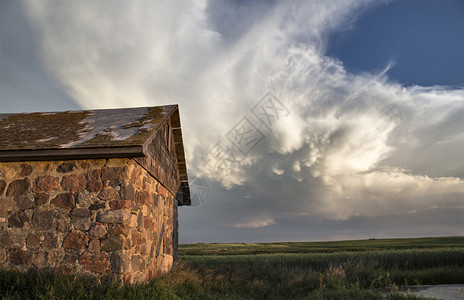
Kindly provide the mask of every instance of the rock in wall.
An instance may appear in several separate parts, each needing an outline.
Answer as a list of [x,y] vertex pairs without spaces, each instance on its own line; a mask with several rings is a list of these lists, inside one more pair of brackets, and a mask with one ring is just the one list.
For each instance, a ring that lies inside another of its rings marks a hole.
[[26,162],[0,162],[0,268],[5,269],[24,270],[31,269],[59,271],[70,271],[97,277],[108,276],[120,282],[142,282],[171,269],[175,255],[173,245],[176,235],[174,208],[174,196],[133,159],[95,159],[85,160]]

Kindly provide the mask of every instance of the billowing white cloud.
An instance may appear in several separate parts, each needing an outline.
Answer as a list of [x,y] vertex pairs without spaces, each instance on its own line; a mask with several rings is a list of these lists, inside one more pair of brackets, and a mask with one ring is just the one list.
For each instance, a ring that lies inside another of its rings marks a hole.
[[[439,87],[404,87],[389,80],[386,74],[392,63],[379,73],[349,74],[339,60],[324,55],[327,37],[340,26],[349,26],[363,10],[379,3],[371,1],[342,0],[338,1],[279,1],[261,10],[262,3],[246,12],[228,17],[227,22],[240,29],[234,30],[225,26],[213,15],[222,12],[218,2],[198,1],[106,1],[97,3],[79,2],[32,1],[26,3],[32,20],[40,34],[43,60],[73,98],[85,108],[180,104],[190,177],[201,176],[221,185],[214,195],[232,200],[209,199],[201,208],[211,227],[219,224],[233,228],[264,228],[286,218],[316,216],[335,220],[405,214],[418,214],[427,209],[463,209],[464,181],[462,148],[464,144],[464,90]],[[248,152],[233,146],[229,134],[242,118],[251,123],[260,142]],[[272,120],[271,126],[266,126],[252,110],[269,91],[288,112]],[[182,212],[183,222],[195,222]],[[217,218],[213,215],[221,210],[229,211]],[[221,148],[222,156],[214,155]]]

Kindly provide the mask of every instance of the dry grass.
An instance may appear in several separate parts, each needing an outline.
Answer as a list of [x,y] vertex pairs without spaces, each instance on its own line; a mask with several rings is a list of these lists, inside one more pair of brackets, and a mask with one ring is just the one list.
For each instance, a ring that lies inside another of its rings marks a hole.
[[[464,282],[464,248],[453,249],[409,250],[321,253],[244,255],[214,256],[210,255],[182,256],[180,262],[171,273],[145,284],[119,287],[108,282],[100,284],[78,277],[47,273],[31,273],[0,272],[0,299],[386,299],[414,299],[414,297],[401,295],[397,292],[402,285],[421,284],[460,283]],[[379,290],[389,290],[386,297]]]

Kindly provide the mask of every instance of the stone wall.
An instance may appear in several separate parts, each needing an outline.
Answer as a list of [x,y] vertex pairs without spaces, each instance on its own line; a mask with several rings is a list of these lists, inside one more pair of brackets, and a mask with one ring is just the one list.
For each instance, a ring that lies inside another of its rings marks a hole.
[[96,159],[90,160],[31,162],[0,162],[0,268],[5,269],[25,270],[30,269],[49,269],[53,271],[69,271],[97,276],[109,276],[121,282],[141,282],[171,269],[174,255],[173,242],[175,236],[174,196],[133,159]]

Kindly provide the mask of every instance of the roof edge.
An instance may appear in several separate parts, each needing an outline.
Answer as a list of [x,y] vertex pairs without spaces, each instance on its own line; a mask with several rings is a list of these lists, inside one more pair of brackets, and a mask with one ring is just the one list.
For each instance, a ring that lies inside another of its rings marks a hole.
[[71,159],[84,159],[107,158],[120,158],[139,157],[144,155],[142,146],[127,146],[123,147],[112,147],[92,148],[58,149],[24,150],[0,150],[0,162],[27,161],[62,160]]
[[[176,156],[180,179],[180,185],[178,191],[171,191],[177,195],[175,195],[179,206],[187,206],[191,205],[191,200],[189,187],[188,180],[188,175],[186,166],[186,162],[184,149],[182,136],[182,132],[180,120],[180,113],[178,104],[168,105],[171,106],[175,106],[171,113],[159,124],[158,128],[160,128],[164,125],[170,120],[171,124],[171,129],[174,136],[174,140]],[[148,156],[147,146],[152,142],[155,137],[153,134],[151,138],[146,140],[143,145],[143,152]]]

